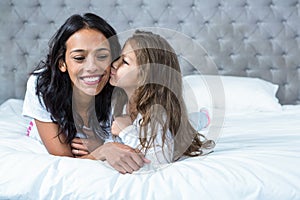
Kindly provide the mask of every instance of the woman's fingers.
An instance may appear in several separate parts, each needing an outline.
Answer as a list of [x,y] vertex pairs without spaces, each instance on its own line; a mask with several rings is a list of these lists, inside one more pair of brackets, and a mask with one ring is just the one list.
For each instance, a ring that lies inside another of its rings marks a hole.
[[84,150],[76,149],[72,149],[72,153],[76,156],[74,157],[77,157],[83,156],[88,154],[90,153]]
[[[87,147],[86,142],[80,141],[82,142],[75,142],[74,139],[71,143],[71,147],[72,149],[76,149],[81,150],[88,151],[88,145]],[[83,140],[85,139],[81,139],[79,140]]]
[[121,169],[123,169],[119,172],[125,174],[126,173],[130,173],[131,175],[132,172],[138,170],[133,168],[126,162],[122,162],[119,164],[120,168]]
[[144,163],[150,163],[148,162],[149,160],[144,157],[145,156],[140,153],[134,153],[131,155],[132,161],[132,165],[130,160],[128,160],[128,161],[131,167],[134,168],[135,171],[142,167],[143,167]]
[[129,146],[118,143],[112,143],[107,146],[109,151],[105,151],[107,152],[105,156],[106,159],[111,166],[122,173],[123,173],[125,169],[125,173],[131,173],[140,169],[144,164],[145,163],[149,163],[149,160],[144,158],[145,157],[141,153],[137,153],[134,149],[130,148]]
[[84,141],[87,139],[75,138],[74,138],[71,143],[71,149],[74,156],[75,154],[75,157],[79,157],[82,156],[87,155],[89,154],[89,150],[87,144],[86,146],[87,141]]

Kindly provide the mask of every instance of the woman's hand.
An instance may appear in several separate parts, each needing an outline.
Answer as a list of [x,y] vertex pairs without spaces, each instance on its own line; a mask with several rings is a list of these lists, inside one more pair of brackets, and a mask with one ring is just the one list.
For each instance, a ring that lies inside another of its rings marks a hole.
[[116,117],[112,123],[111,130],[112,134],[116,136],[118,136],[121,131],[127,127],[132,124],[132,123],[131,119],[129,115],[124,115],[122,116]]
[[81,134],[77,135],[77,137],[72,140],[71,145],[72,152],[75,157],[78,157],[87,155],[91,152],[93,151],[100,146],[103,145],[104,141],[99,138],[99,137],[95,135],[94,131],[90,129],[83,129]]
[[89,158],[99,160],[106,160],[112,167],[118,171],[123,174],[127,173],[131,173],[138,170],[146,163],[150,163],[151,161],[145,158],[141,153],[137,153],[135,150],[128,146],[120,143],[112,142],[108,142],[110,143],[105,143],[105,144],[98,148],[86,157]]
[[71,143],[71,145],[72,153],[73,153],[75,157],[79,157],[87,155],[91,152],[88,147],[89,139],[75,138],[74,138]]

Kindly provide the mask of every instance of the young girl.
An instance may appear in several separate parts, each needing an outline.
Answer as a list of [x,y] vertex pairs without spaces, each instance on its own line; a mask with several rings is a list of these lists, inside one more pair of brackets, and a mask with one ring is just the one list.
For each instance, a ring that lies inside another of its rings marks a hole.
[[204,135],[199,134],[192,126],[189,121],[182,95],[182,81],[179,63],[175,52],[166,40],[158,35],[154,34],[150,32],[136,31],[134,35],[127,40],[123,48],[121,57],[112,64],[110,83],[120,89],[113,94],[114,97],[113,106],[114,121],[112,125],[112,134],[120,137],[123,142],[143,153],[150,160],[152,164],[160,164],[172,162],[177,160],[183,156],[194,156],[203,155],[203,149],[210,149],[214,147],[214,142],[206,139]]
[[[76,146],[76,142],[79,143],[75,137],[82,136],[89,138],[90,143],[88,145],[91,153],[86,152],[81,158],[85,158],[107,160],[114,168],[123,173],[131,172],[140,168],[145,161],[143,157],[127,146],[117,143],[110,142],[102,144],[111,137],[110,126],[110,112],[111,96],[113,88],[108,82],[110,74],[110,69],[111,61],[119,55],[120,47],[115,30],[104,20],[98,16],[90,13],[82,15],[74,15],[67,19],[55,34],[49,44],[49,52],[45,62],[41,61],[30,77],[27,84],[27,89],[24,101],[23,114],[33,118],[28,129],[27,135],[38,139],[44,144],[50,154],[62,156],[67,156],[74,157],[73,153],[80,153]],[[73,140],[74,143],[72,152],[70,144]]]

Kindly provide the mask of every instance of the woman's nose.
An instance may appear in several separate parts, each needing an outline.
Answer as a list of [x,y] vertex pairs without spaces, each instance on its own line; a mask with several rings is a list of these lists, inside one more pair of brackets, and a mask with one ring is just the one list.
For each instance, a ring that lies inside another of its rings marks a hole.
[[94,71],[100,70],[101,67],[97,66],[97,65],[91,58],[86,64],[86,70],[92,72],[96,72]]

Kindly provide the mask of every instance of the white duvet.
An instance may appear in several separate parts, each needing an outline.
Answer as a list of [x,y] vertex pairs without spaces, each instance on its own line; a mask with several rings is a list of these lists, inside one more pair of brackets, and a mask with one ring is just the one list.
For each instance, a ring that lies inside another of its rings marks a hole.
[[222,134],[219,138],[214,152],[205,157],[199,158],[190,158],[173,164],[167,165],[157,170],[150,170],[146,168],[132,174],[121,175],[104,162],[53,156],[49,155],[42,144],[37,141],[25,136],[28,119],[21,117],[22,100],[11,100],[3,103],[0,107],[0,199],[131,199],[223,199],[237,200],[246,199],[261,199],[265,200],[284,199],[288,200],[295,199],[300,199],[300,106],[285,106],[281,112],[259,112],[227,116],[222,130]]

